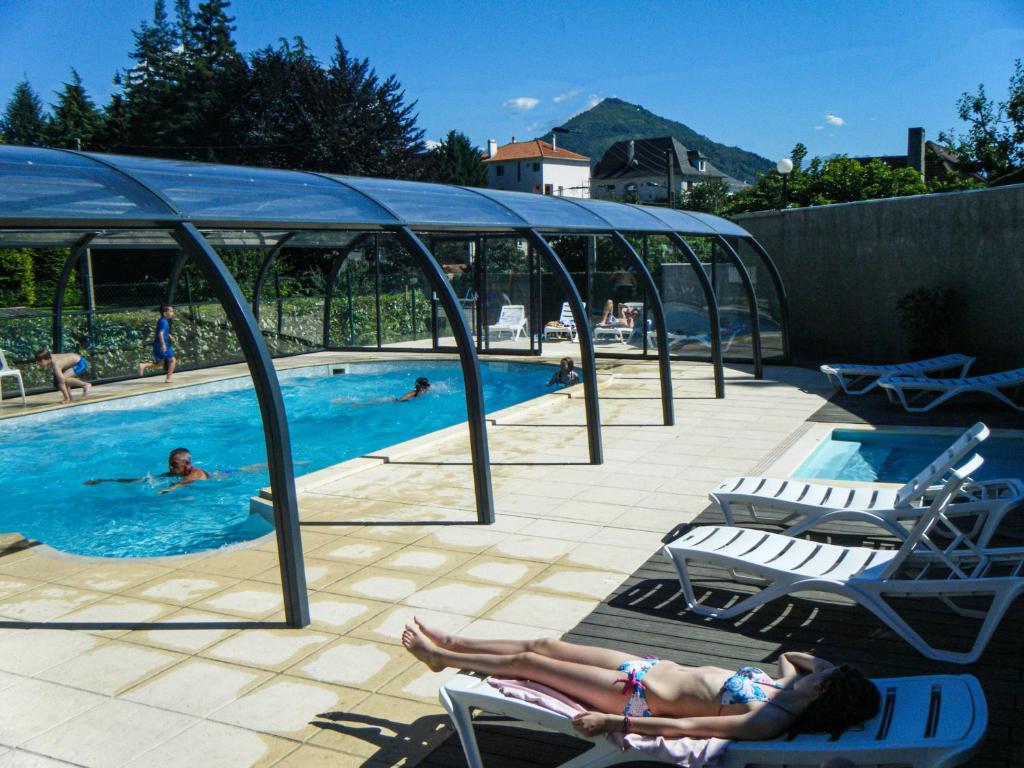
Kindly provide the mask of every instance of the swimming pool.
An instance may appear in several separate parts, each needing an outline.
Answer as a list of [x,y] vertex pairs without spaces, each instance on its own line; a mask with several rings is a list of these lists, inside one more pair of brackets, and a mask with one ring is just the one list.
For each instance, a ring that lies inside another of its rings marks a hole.
[[[270,483],[266,469],[240,470],[266,461],[262,423],[251,382],[247,377],[0,421],[0,532],[17,532],[69,553],[111,557],[163,556],[201,551],[256,538],[273,529],[259,514],[250,514],[249,498]],[[346,375],[332,375],[327,365],[282,372],[279,376],[289,424],[296,474],[305,474],[466,420],[464,385],[458,362],[423,361],[414,363],[361,363],[346,366]],[[481,363],[486,407],[492,412],[544,394],[553,366],[515,363]],[[163,476],[171,448],[188,447],[196,465],[208,471],[226,471],[226,476],[157,495],[173,481]],[[409,391],[416,376],[428,376],[433,386],[428,396],[396,404],[390,397]],[[145,478],[141,483],[82,484],[93,478]]]
[[[960,433],[939,434],[843,429],[835,429],[826,442],[821,443],[793,474],[797,477],[820,479],[834,479],[855,481],[904,483],[918,473],[952,443]],[[979,446],[978,451],[986,462],[975,476],[979,479],[1012,478],[1024,478],[1024,436],[1018,437],[990,437]]]

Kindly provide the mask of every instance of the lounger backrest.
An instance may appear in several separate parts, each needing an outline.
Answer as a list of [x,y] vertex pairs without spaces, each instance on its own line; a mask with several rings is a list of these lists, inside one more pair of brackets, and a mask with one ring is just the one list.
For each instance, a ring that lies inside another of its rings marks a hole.
[[575,319],[569,304],[569,302],[563,302],[559,319],[559,321],[562,325],[569,326],[575,325]]
[[0,370],[8,370],[8,365],[4,353],[4,351],[0,348]]
[[978,422],[961,436],[946,450],[917,475],[901,487],[897,493],[896,506],[908,506],[923,495],[928,488],[941,482],[948,471],[972,451],[989,436],[990,431],[984,423]]
[[514,327],[520,325],[523,321],[525,317],[525,309],[523,305],[504,305],[501,309],[497,325]]
[[[901,567],[903,563],[926,538],[940,516],[944,514],[952,498],[957,495],[968,478],[982,466],[983,460],[982,455],[976,454],[959,468],[954,468],[949,472],[950,476],[911,531],[895,556],[890,561],[879,578],[888,579]],[[941,548],[931,546],[932,551],[941,552]]]

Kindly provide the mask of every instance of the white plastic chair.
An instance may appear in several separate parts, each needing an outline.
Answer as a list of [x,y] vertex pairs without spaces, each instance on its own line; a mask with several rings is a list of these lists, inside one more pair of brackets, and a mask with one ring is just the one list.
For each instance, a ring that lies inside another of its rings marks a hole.
[[927,374],[960,369],[959,377],[964,377],[975,358],[960,354],[951,354],[940,357],[898,364],[883,365],[829,364],[821,365],[820,369],[832,385],[842,389],[847,394],[856,395],[865,393],[877,387],[881,378],[887,376],[926,376]]
[[[976,677],[964,674],[873,679],[881,694],[882,707],[876,716],[859,727],[849,729],[834,740],[823,734],[801,734],[791,739],[784,735],[765,741],[732,741],[728,745],[717,768],[743,768],[750,764],[817,766],[830,757],[845,756],[858,765],[908,764],[914,768],[950,768],[968,761],[976,752],[984,736],[988,719],[987,701]],[[508,726],[561,733],[592,744],[586,752],[562,764],[561,768],[594,768],[632,762],[658,762],[654,755],[633,749],[622,750],[604,736],[584,737],[572,727],[570,718],[532,703],[505,696],[482,679],[459,673],[442,686],[438,695],[459,736],[469,768],[482,768],[483,764],[472,721],[472,709],[503,716],[505,720],[486,719],[487,726]]]
[[2,391],[2,382],[4,377],[10,377],[15,379],[19,390],[23,407],[26,407],[26,399],[22,376],[19,369],[9,366],[4,355],[4,351],[0,348],[0,391]]
[[[916,520],[931,503],[954,466],[979,446],[991,434],[986,426],[979,421],[912,479],[899,488],[883,487],[852,487],[813,483],[795,479],[758,476],[735,477],[724,480],[708,494],[720,506],[728,525],[735,525],[734,507],[747,508],[754,520],[792,526],[785,531],[786,535],[795,536],[822,523],[835,520],[854,520],[876,524],[902,539],[909,533],[900,520]],[[945,514],[952,519],[973,518],[974,522],[968,534],[981,546],[987,546],[1005,515],[1024,501],[1024,483],[1017,478],[967,482],[953,500]],[[759,514],[770,511],[782,513],[781,520]]]
[[488,333],[499,337],[501,333],[509,333],[514,340],[518,340],[519,336],[525,332],[527,323],[524,305],[513,305],[509,304],[502,306],[498,320],[495,324],[488,326]]
[[[917,650],[928,658],[964,664],[978,660],[1008,607],[1024,589],[1024,548],[986,548],[977,546],[944,516],[951,499],[959,492],[967,476],[982,465],[982,456],[975,455],[951,476],[897,551],[825,544],[750,529],[721,526],[699,526],[663,548],[678,572],[687,606],[696,614],[727,619],[784,595],[799,592],[825,592],[839,595],[866,607]],[[935,648],[910,626],[886,600],[886,596],[937,598],[959,615],[983,620],[971,649],[963,652]],[[736,582],[765,585],[761,591],[717,609],[698,603],[688,570],[693,562],[728,570]],[[987,612],[957,605],[956,598],[992,596]],[[938,525],[945,535],[938,544],[929,535]]]
[[963,378],[933,379],[921,376],[887,376],[880,379],[879,384],[885,391],[891,402],[897,402],[910,412],[925,412],[958,395],[971,392],[979,392],[993,396],[1018,411],[1024,411],[1024,367],[997,373]]

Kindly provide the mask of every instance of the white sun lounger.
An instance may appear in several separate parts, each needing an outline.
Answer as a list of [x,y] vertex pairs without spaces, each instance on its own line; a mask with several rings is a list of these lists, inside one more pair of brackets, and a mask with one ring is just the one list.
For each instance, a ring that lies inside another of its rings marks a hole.
[[[874,679],[883,699],[879,714],[862,726],[847,730],[834,741],[826,734],[801,734],[790,740],[784,735],[768,741],[732,741],[728,746],[718,768],[745,768],[748,764],[766,765],[817,766],[828,757],[845,756],[858,765],[909,764],[915,768],[949,768],[966,762],[977,750],[987,727],[987,703],[979,682],[971,675],[937,675],[929,676]],[[631,762],[657,761],[649,754],[635,750],[622,751],[602,736],[587,739],[575,731],[567,717],[534,704],[507,697],[481,679],[459,673],[440,689],[439,696],[460,738],[469,768],[483,768],[474,730],[471,710],[475,709],[509,718],[502,721],[487,720],[487,724],[558,732],[593,744],[588,751],[562,764],[561,768],[597,768]]]
[[0,349],[0,390],[2,390],[2,381],[6,376],[14,379],[18,387],[20,394],[23,407],[27,406],[24,386],[21,371],[14,367],[9,366],[4,354],[4,350]]
[[527,321],[524,305],[509,305],[502,305],[497,323],[488,326],[489,335],[498,336],[503,333],[509,333],[515,341],[521,334],[525,332]]
[[[790,526],[784,534],[794,536],[828,521],[856,520],[879,525],[900,538],[906,538],[907,530],[899,521],[916,519],[931,504],[951,469],[991,434],[985,424],[978,422],[916,476],[899,488],[836,486],[793,479],[756,476],[735,477],[724,480],[708,494],[720,506],[728,525],[735,525],[734,507],[747,508],[754,520]],[[955,495],[946,515],[952,519],[971,518],[973,522],[968,533],[979,546],[987,546],[1006,514],[1024,502],[1024,483],[1017,478],[966,482],[960,492]],[[783,513],[781,518],[763,516],[768,511]]]
[[820,365],[820,369],[832,385],[842,389],[847,394],[855,395],[866,393],[879,385],[879,379],[886,376],[924,376],[928,374],[954,370],[959,368],[961,377],[965,376],[975,358],[959,354],[951,354],[945,356],[900,364],[883,365],[833,364]]
[[551,341],[555,339],[567,339],[571,342],[576,341],[576,329],[574,316],[570,307],[569,302],[563,302],[560,314],[559,321],[560,325],[554,326],[545,326],[543,333],[544,341]]
[[[835,593],[865,606],[926,657],[957,663],[971,663],[980,656],[1007,608],[1024,589],[1024,548],[979,548],[944,516],[947,507],[967,476],[981,465],[982,457],[975,455],[948,480],[897,551],[825,544],[750,529],[722,526],[698,526],[663,548],[679,574],[686,603],[693,612],[718,618],[731,618],[781,596],[804,591]],[[886,595],[906,597],[920,596],[938,599],[960,615],[984,619],[970,651],[952,651],[934,648],[888,604]],[[765,585],[762,591],[718,609],[698,603],[688,572],[692,562],[729,570],[736,582]],[[958,606],[955,599],[988,594],[993,598],[987,612]],[[937,525],[942,530],[944,547],[928,536]]]
[[1018,411],[1024,411],[1024,367],[997,373],[968,377],[941,379],[932,379],[921,376],[886,376],[879,380],[879,385],[885,390],[891,402],[898,402],[909,412],[925,412],[958,395],[973,392],[980,392],[993,396]]

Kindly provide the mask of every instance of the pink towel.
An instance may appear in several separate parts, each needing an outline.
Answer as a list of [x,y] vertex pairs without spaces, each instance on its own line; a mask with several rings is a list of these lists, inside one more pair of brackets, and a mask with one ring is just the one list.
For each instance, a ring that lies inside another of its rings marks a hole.
[[[653,759],[672,763],[689,768],[713,768],[717,766],[730,741],[716,738],[702,739],[679,738],[669,739],[659,736],[613,733],[605,736],[622,750],[630,748],[649,754]],[[502,695],[536,705],[569,718],[588,711],[583,706],[561,693],[545,685],[526,680],[502,679],[487,677],[486,682],[497,689]]]

